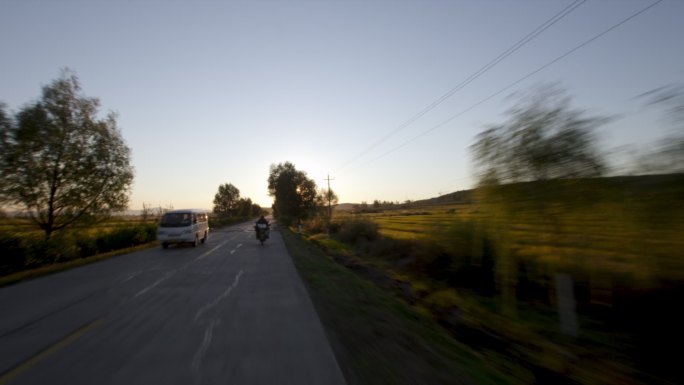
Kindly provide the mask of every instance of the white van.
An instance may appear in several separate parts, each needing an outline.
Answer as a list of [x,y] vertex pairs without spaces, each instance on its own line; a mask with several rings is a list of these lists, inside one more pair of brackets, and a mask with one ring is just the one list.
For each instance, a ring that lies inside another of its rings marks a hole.
[[189,243],[196,247],[200,242],[203,243],[208,239],[209,229],[207,212],[203,210],[193,209],[185,209],[183,210],[175,210],[167,212],[163,215],[160,221],[157,233],[157,238],[161,243],[162,248],[167,248],[170,243]]

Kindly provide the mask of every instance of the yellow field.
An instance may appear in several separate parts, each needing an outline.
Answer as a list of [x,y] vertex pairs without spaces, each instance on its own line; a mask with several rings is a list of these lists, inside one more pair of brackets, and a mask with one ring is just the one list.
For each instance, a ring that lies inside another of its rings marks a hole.
[[382,236],[395,239],[437,242],[448,248],[450,239],[454,234],[454,224],[471,221],[482,231],[487,231],[497,242],[499,247],[508,249],[517,258],[562,268],[578,268],[594,271],[606,270],[612,273],[630,274],[637,278],[652,279],[684,279],[684,259],[681,253],[684,247],[684,212],[675,206],[667,213],[644,214],[644,208],[613,204],[599,205],[571,211],[508,213],[496,213],[477,210],[474,205],[450,205],[417,207],[412,210],[400,210],[361,215],[378,223]]

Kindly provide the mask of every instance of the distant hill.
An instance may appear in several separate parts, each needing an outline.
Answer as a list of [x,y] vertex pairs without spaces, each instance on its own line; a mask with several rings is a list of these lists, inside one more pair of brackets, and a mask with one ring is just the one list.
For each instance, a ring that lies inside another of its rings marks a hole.
[[[574,182],[586,186],[594,185],[598,184],[604,188],[610,188],[622,190],[624,194],[636,194],[643,193],[645,189],[653,188],[653,186],[658,186],[657,189],[661,189],[670,190],[680,188],[684,179],[684,174],[677,173],[673,174],[648,175],[626,176],[616,176],[597,178],[579,179]],[[469,204],[473,202],[473,195],[474,189],[461,190],[436,197],[413,201],[411,202],[411,206],[439,205],[448,204]],[[357,209],[360,204],[356,203],[343,203],[336,206],[336,210],[343,211],[351,211]],[[509,185],[507,188],[514,188],[525,185],[533,186],[538,183],[545,183],[543,182],[522,182]],[[568,180],[562,181],[546,181],[546,183],[566,183]],[[368,208],[372,210],[372,203],[368,203]],[[403,205],[398,203],[395,208]],[[381,207],[385,209],[388,207]]]
[[335,206],[335,210],[342,211],[349,211],[353,210],[354,206],[355,206],[359,205],[355,203],[343,203]]
[[454,192],[442,195],[438,197],[415,201],[414,204],[419,205],[427,205],[440,204],[455,203],[468,204],[472,203],[473,188],[468,190],[461,190]]
[[[442,195],[438,197],[414,201],[409,204],[412,206],[436,205],[441,204],[468,204],[472,202],[472,197],[473,189],[469,190],[462,190]],[[361,204],[357,203],[342,203],[335,206],[335,210],[340,211],[350,211],[357,210]],[[397,202],[390,205],[383,204],[380,209],[397,208],[401,208],[406,204]],[[367,207],[370,211],[374,208],[372,203],[367,203]]]

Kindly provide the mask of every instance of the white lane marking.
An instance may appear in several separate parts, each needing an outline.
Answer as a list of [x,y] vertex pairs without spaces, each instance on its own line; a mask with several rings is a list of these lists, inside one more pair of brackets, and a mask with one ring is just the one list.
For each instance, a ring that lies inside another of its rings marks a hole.
[[122,281],[125,282],[126,282],[141,274],[142,274],[143,271],[136,271],[131,274],[126,278]]
[[241,243],[239,244],[232,250],[230,252],[231,255],[235,253],[236,251],[237,253],[237,249],[239,249],[242,245]]
[[225,241],[206,252],[201,255],[193,260],[193,262],[200,260],[204,258],[223,246],[230,241],[232,241],[235,237],[235,236]]
[[19,363],[19,365],[9,369],[9,371],[0,374],[0,384],[4,385],[12,382],[17,377],[28,370],[30,370],[45,359],[58,353],[63,349],[69,346],[87,333],[101,324],[107,316],[103,316],[81,327],[55,343],[49,346],[32,357],[24,361]]
[[144,288],[134,295],[132,299],[135,299],[151,290],[152,289],[170,278],[178,272],[185,269],[193,263],[198,261],[204,258],[223,246],[234,238],[234,237],[225,241],[191,261],[176,269],[168,272],[161,278],[156,281],[152,284]]
[[172,271],[171,271],[167,273],[161,278],[156,281],[151,285],[148,286],[141,290],[133,296],[133,299],[135,299],[149,291],[166,280],[172,277],[179,269],[176,270]]
[[196,371],[198,370],[211,343],[213,338],[213,331],[214,327],[220,324],[220,320],[212,319],[206,329],[202,343],[200,346],[193,359],[192,368]]
[[230,293],[239,283],[240,278],[243,273],[243,270],[239,270],[241,271],[236,275],[232,284],[220,295],[212,301],[201,308],[197,312],[195,316],[195,320],[198,320],[201,316],[203,314],[215,306],[223,299],[227,297]]

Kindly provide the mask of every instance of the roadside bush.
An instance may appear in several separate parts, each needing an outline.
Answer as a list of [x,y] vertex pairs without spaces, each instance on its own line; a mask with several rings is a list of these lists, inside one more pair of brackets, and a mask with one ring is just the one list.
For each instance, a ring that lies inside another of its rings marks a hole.
[[86,236],[76,240],[76,244],[79,250],[79,254],[80,258],[85,258],[94,255],[98,253],[97,237],[93,236]]
[[416,242],[413,249],[414,263],[414,269],[425,276],[438,281],[448,281],[454,270],[454,260],[453,255],[446,251],[445,246],[431,242]]
[[141,225],[120,228],[106,234],[98,236],[95,242],[96,244],[97,252],[106,252],[134,246],[153,241],[156,239],[156,224],[143,224]]
[[80,251],[77,244],[77,234],[69,231],[61,231],[52,237],[49,241],[45,242],[43,258],[44,256],[46,263],[54,263],[67,261],[79,258],[80,256]]
[[346,253],[348,250],[348,246],[345,244],[337,240],[329,238],[327,235],[321,233],[308,237],[307,240],[315,244],[324,250],[328,252],[333,252]]
[[136,245],[142,244],[154,241],[156,240],[157,224],[155,223],[151,223],[149,224],[143,224],[138,226],[138,231],[134,240]]
[[327,233],[328,228],[327,227],[327,218],[322,216],[317,216],[309,220],[304,223],[304,231],[310,234],[316,234]]
[[412,240],[397,239],[382,237],[372,242],[365,242],[362,246],[361,251],[370,255],[378,257],[386,260],[395,262],[400,267],[407,267],[413,265],[415,262],[415,256],[413,252],[416,242]]
[[18,238],[3,233],[0,237],[0,275],[8,274],[22,270],[26,262],[26,250],[23,246]]
[[367,219],[347,219],[341,223],[337,235],[338,239],[349,244],[355,244],[366,241],[374,241],[380,238],[379,228],[378,224]]
[[248,217],[237,217],[220,215],[212,214],[209,218],[209,224],[210,228],[218,228],[235,224],[247,221],[254,218]]
[[433,292],[428,295],[424,300],[425,303],[432,307],[444,309],[458,307],[460,300],[458,294],[455,289],[449,288],[445,288]]
[[51,264],[92,256],[98,254],[151,242],[156,240],[156,223],[143,223],[116,228],[108,232],[92,233],[79,229],[65,230],[55,233],[49,241],[45,241],[44,237],[38,233],[0,233],[0,275],[6,275]]

